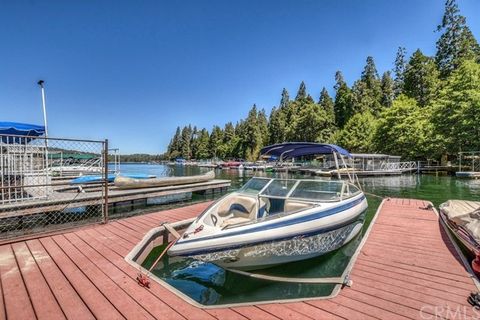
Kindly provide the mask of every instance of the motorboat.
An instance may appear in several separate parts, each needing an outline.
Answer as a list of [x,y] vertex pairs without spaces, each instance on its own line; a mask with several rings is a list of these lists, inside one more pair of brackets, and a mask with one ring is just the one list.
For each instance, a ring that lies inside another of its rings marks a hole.
[[225,162],[222,165],[222,169],[235,169],[242,168],[243,170],[243,160],[233,160]]
[[450,200],[439,205],[440,217],[442,222],[460,242],[470,252],[470,257],[474,257],[480,254],[480,202],[475,201],[457,200]]
[[[214,263],[224,268],[247,270],[261,269],[280,264],[316,257],[340,248],[356,236],[362,230],[367,203],[366,197],[354,181],[334,181],[310,179],[285,179],[254,177],[239,190],[223,197],[208,207],[187,229],[184,233],[170,248],[168,252],[169,256],[181,256]],[[261,150],[284,156],[288,152],[290,157],[318,153],[338,153],[341,159],[349,154],[346,150],[334,145],[311,143],[286,143]]]

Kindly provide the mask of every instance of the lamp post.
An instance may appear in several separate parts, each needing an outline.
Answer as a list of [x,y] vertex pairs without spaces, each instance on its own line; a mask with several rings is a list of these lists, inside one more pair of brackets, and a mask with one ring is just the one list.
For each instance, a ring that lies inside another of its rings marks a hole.
[[36,83],[40,86],[41,89],[42,103],[44,122],[45,132],[45,155],[46,167],[48,173],[48,128],[47,119],[46,106],[45,91],[44,84],[44,80],[40,80]]

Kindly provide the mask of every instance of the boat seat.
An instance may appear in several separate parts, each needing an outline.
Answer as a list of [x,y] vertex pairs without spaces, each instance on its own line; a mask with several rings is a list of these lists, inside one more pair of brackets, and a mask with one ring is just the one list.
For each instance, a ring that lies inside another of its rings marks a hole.
[[293,212],[301,210],[304,210],[313,207],[313,205],[308,203],[305,203],[287,199],[285,202],[284,212]]
[[219,217],[229,217],[227,216],[240,217],[249,219],[255,214],[255,210],[257,202],[256,199],[249,197],[245,196],[235,195],[225,201],[219,205],[217,212]]

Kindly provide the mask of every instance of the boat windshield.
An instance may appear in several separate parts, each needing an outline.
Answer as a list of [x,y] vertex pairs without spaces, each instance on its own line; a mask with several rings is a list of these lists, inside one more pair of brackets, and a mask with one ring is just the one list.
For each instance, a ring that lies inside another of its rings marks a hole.
[[273,179],[261,178],[251,178],[239,191],[241,192],[251,194],[257,194]]
[[345,181],[308,180],[280,179],[256,178],[252,178],[238,191],[267,198],[288,199],[286,198],[317,202],[320,201],[338,201],[355,195],[360,192],[359,188]]

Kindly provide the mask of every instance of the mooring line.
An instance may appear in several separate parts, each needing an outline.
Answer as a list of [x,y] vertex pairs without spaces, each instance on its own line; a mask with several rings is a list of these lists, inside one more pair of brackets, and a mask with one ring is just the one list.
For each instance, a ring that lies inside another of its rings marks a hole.
[[234,269],[224,268],[226,270],[238,274],[252,278],[271,281],[282,282],[294,283],[317,284],[339,284],[347,286],[351,286],[351,281],[348,276],[348,274],[344,277],[334,277],[312,278],[298,278],[286,277],[272,276],[263,274],[253,273],[248,272]]

